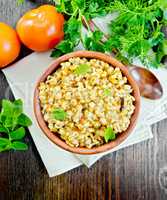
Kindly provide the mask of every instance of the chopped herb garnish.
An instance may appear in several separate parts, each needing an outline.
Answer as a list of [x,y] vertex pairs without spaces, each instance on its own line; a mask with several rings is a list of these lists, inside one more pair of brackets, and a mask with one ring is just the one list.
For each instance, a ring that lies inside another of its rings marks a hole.
[[89,72],[90,72],[91,69],[89,65],[85,64],[81,64],[75,69],[74,73],[78,75],[84,75]]
[[[25,136],[25,134],[26,132],[24,127],[27,127],[31,125],[32,123],[28,116],[26,116],[23,112],[23,103],[20,99],[13,102],[12,102],[8,100],[2,100],[2,108],[0,114],[0,132],[2,136],[2,137],[0,137],[0,152],[12,149],[17,150],[27,150],[28,148],[27,144],[25,144],[22,140]],[[5,136],[4,138],[3,135]]]
[[60,108],[56,108],[53,112],[53,117],[57,120],[58,120],[62,121],[66,119],[67,115],[67,114],[64,110]]
[[17,4],[19,5],[24,3],[26,1],[24,0],[17,0]]
[[110,96],[111,94],[111,93],[110,89],[105,89],[104,92],[105,97],[106,96]]
[[110,140],[114,140],[116,138],[116,134],[111,127],[109,127],[105,129],[105,131],[104,138],[106,143]]

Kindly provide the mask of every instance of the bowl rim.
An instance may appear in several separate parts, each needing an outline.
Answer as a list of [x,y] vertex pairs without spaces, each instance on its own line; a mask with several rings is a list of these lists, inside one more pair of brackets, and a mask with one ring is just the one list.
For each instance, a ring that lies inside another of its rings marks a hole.
[[[43,132],[52,142],[65,150],[66,150],[73,153],[82,154],[87,154],[85,155],[101,153],[112,149],[120,144],[129,136],[136,125],[140,110],[140,93],[137,84],[131,75],[126,67],[120,62],[111,56],[103,53],[92,51],[74,51],[76,52],[69,53],[62,56],[53,61],[45,71],[40,77],[37,82],[35,87],[33,103],[34,105],[34,113],[39,126]],[[133,95],[135,99],[135,110],[131,118],[129,127],[123,132],[119,134],[118,135],[115,140],[109,142],[100,146],[91,148],[91,149],[84,147],[72,147],[70,146],[58,136],[54,133],[50,131],[43,117],[41,110],[40,102],[39,97],[39,92],[38,88],[40,83],[46,80],[46,79],[50,74],[54,73],[61,63],[68,60],[73,57],[81,57],[98,59],[103,61],[106,62],[114,67],[119,67],[124,76],[126,76],[130,85],[132,86],[133,90]]]

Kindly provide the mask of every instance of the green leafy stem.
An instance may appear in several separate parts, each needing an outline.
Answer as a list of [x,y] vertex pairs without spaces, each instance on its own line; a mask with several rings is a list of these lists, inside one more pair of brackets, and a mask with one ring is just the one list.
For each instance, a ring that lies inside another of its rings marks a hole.
[[[167,42],[165,35],[162,31],[163,27],[167,25],[167,5],[166,1],[160,0],[144,1],[138,0],[69,0],[60,0],[60,4],[56,6],[57,11],[65,14],[67,19],[64,28],[65,35],[64,40],[59,43],[52,52],[51,57],[57,57],[66,53],[72,52],[79,43],[82,43],[85,49],[90,50],[104,52],[114,52],[117,58],[126,64],[132,63],[134,58],[138,58],[145,66],[158,68],[158,67],[162,66],[162,60],[167,54]],[[108,22],[109,31],[107,36],[96,24],[91,23],[95,17],[101,17],[111,13],[115,13],[116,11],[119,15],[113,20]],[[88,32],[83,34],[82,27],[84,26],[87,28]]]
[[8,100],[2,100],[2,108],[0,114],[0,131],[1,135],[0,140],[0,152],[13,149],[16,150],[27,150],[28,148],[27,144],[22,141],[22,140],[25,136],[26,132],[25,128],[30,126],[32,123],[29,117],[23,113],[23,103],[21,99],[19,99],[12,102]]

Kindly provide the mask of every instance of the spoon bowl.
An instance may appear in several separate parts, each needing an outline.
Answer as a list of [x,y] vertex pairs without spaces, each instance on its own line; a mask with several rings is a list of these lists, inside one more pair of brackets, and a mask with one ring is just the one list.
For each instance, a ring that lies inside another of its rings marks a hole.
[[140,91],[141,96],[145,97],[146,98],[154,100],[159,99],[162,97],[163,93],[163,89],[160,82],[157,78],[152,72],[147,69],[141,67],[135,66],[133,64],[132,68],[130,65],[129,70],[130,72],[133,77],[137,83]]

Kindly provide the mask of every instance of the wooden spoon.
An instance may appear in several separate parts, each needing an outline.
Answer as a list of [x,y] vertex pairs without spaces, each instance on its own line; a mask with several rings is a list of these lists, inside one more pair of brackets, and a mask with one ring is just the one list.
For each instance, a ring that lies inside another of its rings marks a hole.
[[[161,98],[163,94],[163,90],[161,85],[159,81],[154,74],[150,71],[148,69],[136,66],[131,66],[133,67],[128,67],[130,72],[134,79],[137,83],[140,91],[141,96],[142,96],[149,99],[155,100]],[[84,17],[83,20],[84,27],[88,29],[88,25],[91,30],[92,31],[96,31],[94,30],[99,29],[99,27],[95,24],[93,20],[90,20],[88,23]],[[104,33],[104,38],[102,39],[102,43],[103,41],[104,43],[109,36],[108,35]],[[116,53],[114,50],[113,53]]]
[[140,91],[141,96],[145,97],[149,99],[155,100],[161,98],[163,94],[163,89],[159,81],[155,75],[150,71],[147,69],[141,67],[135,66],[131,66],[133,67],[129,67],[129,70],[134,79],[137,83]]

